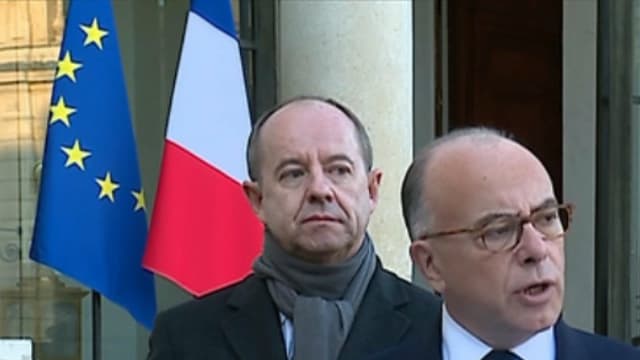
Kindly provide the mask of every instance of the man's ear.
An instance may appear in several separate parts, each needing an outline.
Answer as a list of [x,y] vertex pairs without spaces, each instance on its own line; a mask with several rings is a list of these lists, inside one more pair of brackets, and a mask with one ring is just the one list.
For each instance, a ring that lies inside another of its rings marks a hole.
[[410,254],[413,261],[432,288],[440,294],[444,294],[446,286],[440,267],[434,257],[434,250],[431,243],[425,240],[414,240],[410,246]]
[[250,181],[243,181],[242,185],[244,192],[250,203],[252,207],[254,212],[260,219],[264,221],[262,207],[262,193],[258,182]]
[[379,188],[381,183],[382,173],[381,169],[374,169],[369,172],[368,179],[368,189],[371,202],[374,208],[377,204],[379,196]]

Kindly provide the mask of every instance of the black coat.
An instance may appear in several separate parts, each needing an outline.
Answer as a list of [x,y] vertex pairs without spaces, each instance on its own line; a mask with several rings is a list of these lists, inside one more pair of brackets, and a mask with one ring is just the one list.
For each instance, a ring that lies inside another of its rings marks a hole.
[[[187,360],[206,359],[225,360],[229,359],[248,360],[281,360],[286,359],[278,312],[263,279],[251,275],[239,283],[213,293],[201,299],[188,302],[159,314],[150,341],[149,360]],[[378,264],[353,323],[351,330],[339,356],[339,360],[352,360],[365,359],[376,353],[404,342],[419,338],[436,330],[432,327],[439,315],[441,304],[438,298],[385,270]]]
[[[554,325],[554,333],[556,348],[556,360],[600,360],[604,359],[619,360],[640,360],[640,350],[605,337],[585,332],[569,326],[564,321],[560,320]],[[385,350],[368,360],[442,360],[441,339],[441,316],[438,316],[437,321],[431,326],[436,328],[437,332],[419,339],[413,339],[395,347]]]

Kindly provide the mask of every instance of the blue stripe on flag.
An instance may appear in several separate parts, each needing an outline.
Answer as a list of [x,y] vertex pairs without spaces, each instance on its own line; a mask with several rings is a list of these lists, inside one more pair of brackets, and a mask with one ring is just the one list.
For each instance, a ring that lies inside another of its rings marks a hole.
[[191,6],[191,10],[219,29],[235,39],[237,38],[229,0],[192,0]]

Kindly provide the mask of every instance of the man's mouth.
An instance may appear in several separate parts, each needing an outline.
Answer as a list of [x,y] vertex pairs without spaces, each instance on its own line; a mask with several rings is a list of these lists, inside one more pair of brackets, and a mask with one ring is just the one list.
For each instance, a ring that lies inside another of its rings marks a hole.
[[552,300],[553,296],[553,291],[552,291],[554,284],[552,281],[541,281],[529,285],[523,288],[516,292],[516,294],[521,300],[524,303],[531,306],[538,306],[548,304],[548,302]]
[[542,293],[548,289],[551,285],[549,282],[541,282],[543,283],[538,283],[527,287],[522,290],[521,291],[527,295],[534,296],[538,295]]
[[329,215],[313,215],[303,219],[302,223],[317,222],[339,222],[341,221],[337,218]]

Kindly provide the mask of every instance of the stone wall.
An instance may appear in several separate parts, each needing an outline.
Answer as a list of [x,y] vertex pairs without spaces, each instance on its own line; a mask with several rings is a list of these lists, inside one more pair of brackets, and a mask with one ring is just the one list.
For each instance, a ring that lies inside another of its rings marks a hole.
[[26,276],[34,272],[35,267],[28,257],[36,203],[38,166],[40,161],[48,116],[51,90],[64,23],[64,0],[0,0],[0,289],[15,286],[19,279],[19,275]]

